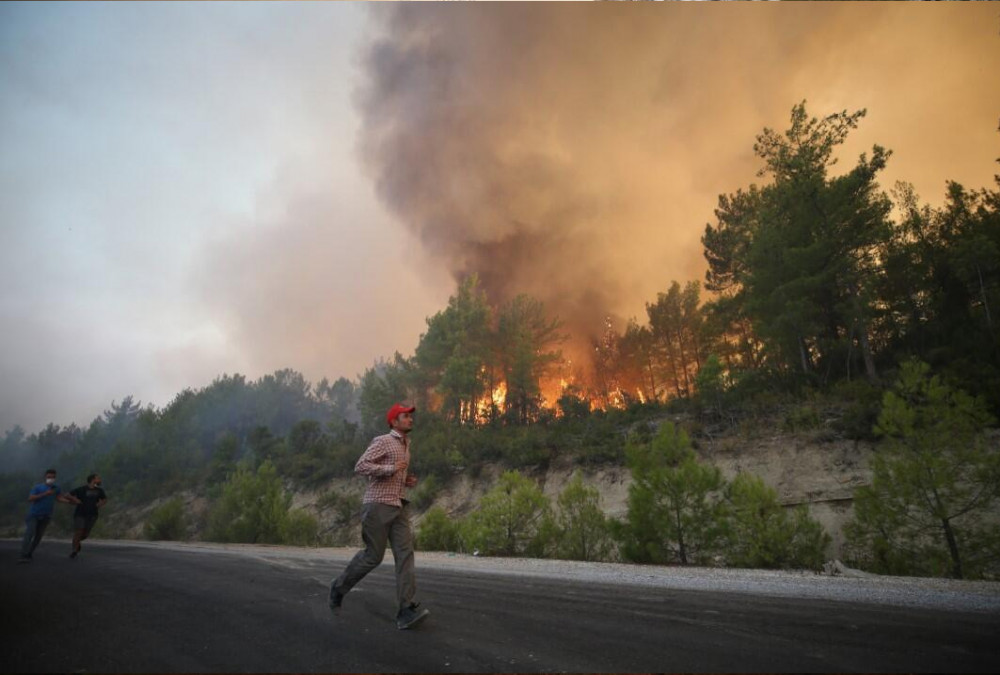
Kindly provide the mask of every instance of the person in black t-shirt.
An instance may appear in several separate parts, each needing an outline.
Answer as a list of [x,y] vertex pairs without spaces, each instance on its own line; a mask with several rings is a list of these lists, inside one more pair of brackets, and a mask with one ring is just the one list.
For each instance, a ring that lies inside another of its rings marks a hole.
[[72,547],[71,558],[75,558],[81,550],[81,542],[88,537],[90,532],[98,518],[99,510],[107,501],[106,495],[101,486],[103,482],[98,474],[92,474],[87,477],[87,484],[77,488],[69,493],[79,501],[74,514],[74,534]]

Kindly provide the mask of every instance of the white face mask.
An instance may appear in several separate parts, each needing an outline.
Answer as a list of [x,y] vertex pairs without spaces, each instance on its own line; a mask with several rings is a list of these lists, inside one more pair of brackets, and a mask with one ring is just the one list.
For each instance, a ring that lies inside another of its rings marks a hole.
[[55,483],[55,479],[53,478],[47,478],[46,477],[45,482],[47,485],[51,485]]

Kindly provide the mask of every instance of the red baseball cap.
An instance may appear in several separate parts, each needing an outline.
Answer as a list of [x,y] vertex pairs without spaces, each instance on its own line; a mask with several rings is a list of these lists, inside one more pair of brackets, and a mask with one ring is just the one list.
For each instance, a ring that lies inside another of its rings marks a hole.
[[391,426],[393,420],[401,413],[412,413],[415,411],[415,407],[407,407],[399,403],[395,403],[387,413],[386,416],[387,423]]

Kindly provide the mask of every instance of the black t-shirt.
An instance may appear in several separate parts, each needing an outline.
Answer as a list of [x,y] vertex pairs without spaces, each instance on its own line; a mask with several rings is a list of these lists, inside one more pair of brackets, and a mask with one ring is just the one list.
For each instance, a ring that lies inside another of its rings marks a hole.
[[82,503],[76,506],[75,513],[76,516],[94,516],[98,515],[97,503],[101,500],[107,498],[103,489],[99,487],[94,488],[84,485],[73,490],[70,494],[81,500]]

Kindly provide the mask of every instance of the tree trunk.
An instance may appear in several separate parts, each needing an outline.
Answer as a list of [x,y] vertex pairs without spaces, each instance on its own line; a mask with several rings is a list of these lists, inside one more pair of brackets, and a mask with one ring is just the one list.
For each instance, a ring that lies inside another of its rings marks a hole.
[[879,380],[868,336],[867,326],[859,320],[858,322],[859,336],[859,341],[868,379],[870,383],[877,384]]
[[798,342],[801,365],[804,374],[808,374],[811,372],[810,359],[804,338],[799,337]]
[[688,371],[688,360],[685,353],[683,335],[680,328],[678,328],[677,333],[678,343],[678,347],[680,354],[680,359],[681,371],[684,377],[684,395],[686,399],[691,393],[691,386]]
[[687,565],[688,563],[683,533],[683,529],[681,523],[680,512],[676,513],[676,521],[678,545],[678,551],[680,563],[683,565]]
[[949,519],[943,518],[942,523],[953,564],[953,575],[955,579],[963,579],[963,574],[960,554],[958,548],[957,542]]
[[983,302],[988,326],[990,333],[993,334],[993,325],[991,317],[990,309],[980,266],[977,264],[976,268],[979,280],[981,297]]

